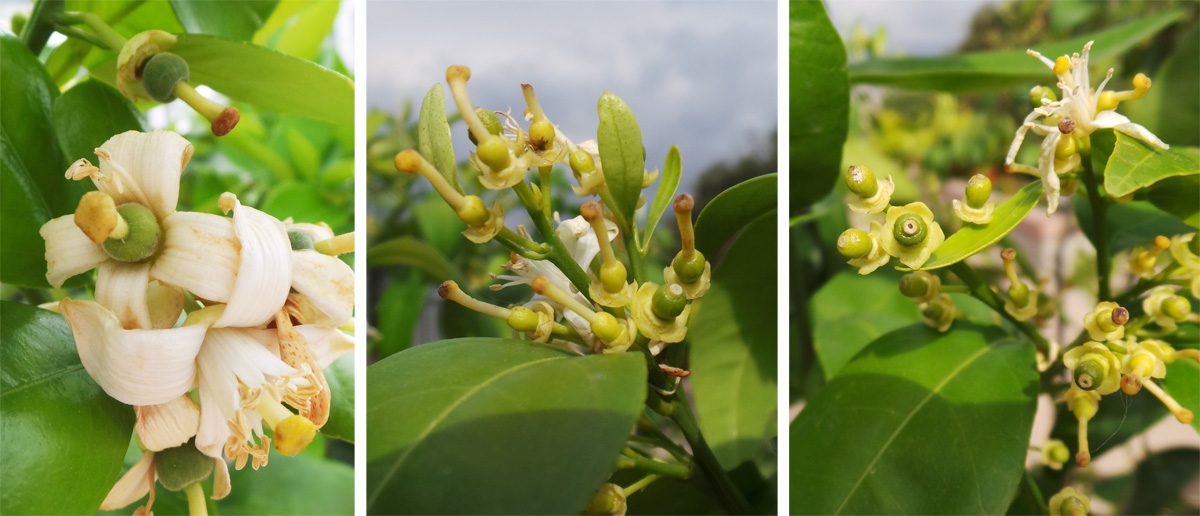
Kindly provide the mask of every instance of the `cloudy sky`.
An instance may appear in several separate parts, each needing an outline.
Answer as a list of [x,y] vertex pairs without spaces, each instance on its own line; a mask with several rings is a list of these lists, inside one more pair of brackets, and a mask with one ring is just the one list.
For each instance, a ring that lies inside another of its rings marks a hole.
[[994,0],[838,0],[825,2],[831,20],[845,41],[851,36],[856,23],[861,22],[870,35],[879,27],[887,27],[887,45],[889,50],[916,56],[931,56],[945,54],[955,49],[967,36],[972,15],[983,5],[999,3]]
[[[358,77],[361,85],[365,79],[369,106],[398,113],[406,98],[417,106],[433,83],[443,83],[447,65],[460,64],[471,67],[470,91],[473,104],[495,110],[512,106],[514,115],[525,107],[519,84],[530,82],[548,116],[576,141],[594,139],[597,123],[596,102],[605,89],[621,97],[632,107],[642,129],[649,168],[660,168],[671,144],[680,146],[686,187],[702,168],[716,161],[731,159],[775,128],[777,119],[777,14],[775,1],[705,2],[567,2],[369,1],[367,5],[367,75]],[[469,146],[465,129],[455,132],[457,152],[464,156]]]

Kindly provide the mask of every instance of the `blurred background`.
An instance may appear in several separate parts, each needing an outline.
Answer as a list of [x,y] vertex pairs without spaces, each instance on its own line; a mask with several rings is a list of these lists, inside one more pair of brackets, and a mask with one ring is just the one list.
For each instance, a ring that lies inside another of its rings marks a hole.
[[[1116,68],[1111,84],[1127,90],[1134,74],[1142,71],[1154,80],[1153,94],[1117,109],[1173,146],[1200,146],[1200,42],[1197,38],[1198,3],[1170,1],[1144,2],[1024,1],[895,1],[843,0],[824,3],[846,47],[852,77],[855,65],[875,59],[940,56],[971,52],[1036,49],[1042,44],[1081,37],[1178,9],[1183,16],[1113,57],[1091,60],[1093,83],[1109,68]],[[841,167],[865,163],[880,177],[891,174],[897,186],[892,205],[920,201],[929,205],[950,235],[959,223],[950,210],[950,199],[961,197],[967,178],[979,172],[992,179],[997,205],[1029,181],[1004,173],[1004,158],[1018,126],[1031,109],[1028,83],[963,94],[860,84],[851,83],[850,124]],[[791,414],[793,418],[824,383],[831,370],[812,351],[823,343],[868,339],[919,320],[916,307],[894,288],[901,274],[884,270],[860,278],[836,251],[836,236],[847,227],[866,227],[866,219],[845,210],[849,193],[840,178],[832,194],[798,216],[792,228]],[[1123,397],[1102,410],[1103,437],[1093,443],[1093,467],[1068,473],[1067,479],[1094,492],[1092,510],[1098,514],[1196,514],[1200,505],[1200,438],[1194,429],[1170,418],[1153,397]],[[1076,222],[1078,198],[1064,197],[1055,215],[1047,217],[1044,202],[1000,245],[1018,247],[1023,258],[1023,274],[1041,279],[1044,311],[1037,316],[1047,338],[1065,343],[1081,330],[1082,316],[1096,304],[1094,248]],[[1074,419],[1043,394],[1031,441],[1035,447],[1051,436],[1072,443]],[[1157,235],[1196,231],[1163,214],[1114,244],[1114,250],[1125,250]],[[987,270],[994,285],[1002,277],[998,249],[972,257],[977,270]],[[1135,279],[1126,269],[1127,252],[1114,257],[1114,291],[1120,292]],[[959,295],[954,302],[971,317],[992,318],[988,310]],[[1037,163],[1037,144],[1027,140],[1016,160],[1020,163]],[[868,323],[847,315],[867,305],[881,317]],[[1030,452],[1027,468],[1042,471],[1036,452]],[[878,299],[862,300],[862,292],[882,292]],[[1055,483],[1048,495],[1064,485],[1060,472]],[[1037,84],[1054,86],[1052,74]],[[1138,201],[1119,208],[1134,209]]]
[[[436,285],[453,278],[473,296],[505,306],[529,295],[516,289],[494,292],[487,288],[509,254],[500,244],[473,245],[459,234],[464,226],[424,180],[396,172],[392,161],[398,151],[416,147],[415,126],[422,99],[433,84],[443,84],[462,184],[469,193],[481,194],[488,205],[496,198],[505,204],[508,227],[526,222],[512,192],[483,192],[466,160],[473,147],[444,81],[447,65],[462,64],[472,69],[468,88],[473,104],[495,110],[509,109],[518,118],[525,107],[520,84],[531,83],[548,117],[576,142],[595,139],[597,101],[605,90],[622,98],[636,113],[646,149],[646,168],[659,170],[671,145],[679,146],[684,169],[679,190],[697,197],[697,211],[716,194],[744,179],[776,171],[777,70],[776,3],[771,1],[721,2],[367,2],[369,220],[369,300],[372,331],[370,362],[417,344],[461,336],[507,336],[511,331],[501,322],[444,302],[436,295]],[[674,220],[667,216],[655,236],[656,243],[647,270],[657,274],[678,244]],[[553,205],[566,219],[575,215],[581,202],[566,186],[576,182],[564,166],[554,172]],[[652,200],[658,183],[644,192]]]

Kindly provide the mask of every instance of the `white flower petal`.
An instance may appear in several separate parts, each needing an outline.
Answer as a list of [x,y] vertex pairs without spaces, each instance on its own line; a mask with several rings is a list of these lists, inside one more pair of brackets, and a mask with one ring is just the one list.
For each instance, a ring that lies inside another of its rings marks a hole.
[[354,342],[351,337],[333,327],[307,324],[293,327],[304,337],[312,351],[316,356],[323,370],[341,356],[354,350]]
[[235,234],[233,220],[218,215],[190,212],[175,212],[163,221],[164,238],[162,251],[149,274],[154,278],[191,292],[201,299],[217,302],[227,302],[232,295],[239,264],[239,245]]
[[68,279],[80,273],[89,271],[110,258],[100,245],[94,243],[75,225],[73,213],[50,220],[40,228],[39,232],[45,241],[45,256],[47,263],[47,280],[54,288],[59,288]]
[[231,197],[235,232],[241,245],[240,260],[233,291],[225,311],[215,324],[216,327],[250,327],[262,325],[271,319],[283,306],[291,287],[291,245],[282,222],[256,209],[241,205],[232,194],[222,195],[223,204]]
[[1111,128],[1122,133],[1163,149],[1167,149],[1170,147],[1155,135],[1141,125],[1133,123],[1126,117],[1113,111],[1104,111],[1097,116],[1093,124],[1096,128]]
[[334,321],[333,326],[340,326],[350,319],[354,304],[354,270],[338,258],[310,250],[291,251],[292,279],[291,287],[304,296],[318,309]]
[[111,311],[118,319],[124,329],[153,329],[146,299],[151,264],[147,263],[125,263],[112,260],[100,265],[97,276],[95,290],[95,301]]
[[[600,252],[599,243],[589,222],[580,215],[559,224],[556,233],[564,245],[572,259],[586,271],[596,255]],[[608,241],[612,241],[618,234],[619,230],[612,222],[604,219]]]
[[1055,152],[1058,141],[1062,135],[1058,131],[1053,131],[1046,136],[1040,148],[1038,163],[1039,174],[1042,180],[1047,203],[1047,215],[1053,214],[1057,210],[1060,193],[1060,182],[1054,166]]
[[[199,395],[201,406],[200,424],[196,437],[195,446],[204,454],[219,460],[225,443],[229,439],[231,432],[226,422],[224,407],[228,407],[229,414],[233,413],[237,405],[237,396],[234,391],[226,389],[214,389],[216,385],[208,380],[202,371],[198,373]],[[217,390],[222,391],[218,394]]]
[[115,184],[103,180],[94,182],[99,190],[112,196],[118,205],[130,202],[138,202],[150,208],[160,220],[174,212],[177,204],[180,178],[182,171],[192,156],[193,146],[185,139],[175,132],[159,130],[148,133],[129,131],[112,137],[97,149],[97,155],[100,159],[100,175],[116,178],[120,191]]
[[184,444],[197,433],[200,420],[200,410],[186,394],[163,404],[157,405],[136,407],[137,419],[135,427],[139,439],[146,448],[152,451],[159,451]]
[[182,395],[192,388],[196,373],[195,360],[204,339],[206,327],[199,325],[172,329],[152,330],[124,330],[113,314],[95,302],[64,300],[59,306],[72,331],[82,363],[94,380],[113,398],[130,405],[156,405],[168,402]]
[[325,223],[316,224],[308,223],[292,223],[290,218],[285,221],[285,226],[288,231],[301,231],[309,235],[316,242],[326,240],[335,236],[331,228]]
[[214,476],[211,500],[220,500],[227,496],[231,490],[230,476],[228,470],[228,465],[222,458],[214,458]]
[[150,315],[151,328],[158,329],[172,328],[178,322],[185,302],[185,295],[182,289],[153,279],[147,286],[146,297]]
[[155,453],[147,452],[116,482],[99,507],[100,510],[115,510],[123,508],[139,500],[147,495],[154,486],[156,471],[154,465]]

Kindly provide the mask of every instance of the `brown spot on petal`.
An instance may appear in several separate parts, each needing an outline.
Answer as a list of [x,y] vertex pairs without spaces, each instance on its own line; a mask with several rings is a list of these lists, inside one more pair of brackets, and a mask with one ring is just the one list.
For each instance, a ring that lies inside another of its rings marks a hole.
[[301,415],[309,419],[319,429],[328,421],[331,395],[330,389],[320,364],[304,337],[293,326],[287,309],[283,308],[275,314],[275,319],[281,360],[289,366],[302,370],[302,365],[307,364],[319,384],[320,392],[311,398],[307,407],[297,407]]

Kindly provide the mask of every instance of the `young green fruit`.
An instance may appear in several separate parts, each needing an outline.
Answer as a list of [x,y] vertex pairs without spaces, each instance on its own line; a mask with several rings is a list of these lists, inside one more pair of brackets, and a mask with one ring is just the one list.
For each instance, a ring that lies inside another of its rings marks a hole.
[[175,54],[167,52],[162,52],[152,56],[145,62],[142,74],[142,81],[144,89],[154,100],[164,103],[168,103],[176,100],[175,87],[180,82],[189,82],[189,67],[184,59]]

